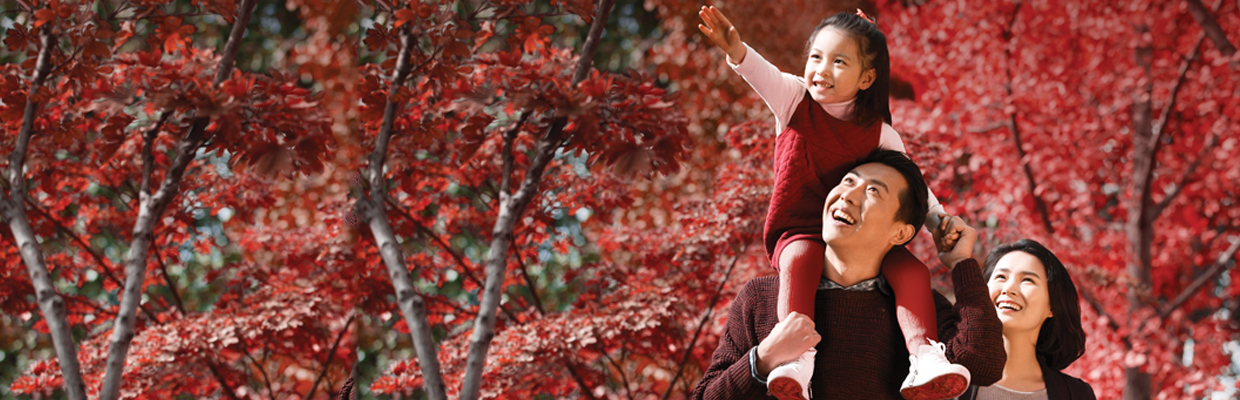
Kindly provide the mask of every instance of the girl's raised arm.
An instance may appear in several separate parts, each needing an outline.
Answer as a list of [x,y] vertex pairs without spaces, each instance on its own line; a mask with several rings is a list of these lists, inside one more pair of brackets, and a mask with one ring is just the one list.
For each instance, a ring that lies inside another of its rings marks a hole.
[[734,26],[716,7],[704,7],[699,13],[704,23],[698,25],[700,30],[727,54],[729,65],[749,83],[772,110],[776,117],[776,134],[781,133],[793,114],[797,105],[804,97],[806,90],[803,80],[795,75],[784,73],[743,42]]

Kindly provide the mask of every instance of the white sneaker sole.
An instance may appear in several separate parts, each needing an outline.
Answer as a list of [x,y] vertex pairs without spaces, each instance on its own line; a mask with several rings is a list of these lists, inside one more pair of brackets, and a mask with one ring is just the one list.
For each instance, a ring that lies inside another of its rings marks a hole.
[[938,377],[920,386],[909,387],[901,390],[901,394],[905,399],[912,400],[941,400],[954,398],[960,396],[967,388],[969,383],[969,379],[963,375],[949,373]]
[[768,389],[774,396],[780,400],[809,400],[802,396],[803,391],[800,383],[790,377],[777,377],[768,382]]

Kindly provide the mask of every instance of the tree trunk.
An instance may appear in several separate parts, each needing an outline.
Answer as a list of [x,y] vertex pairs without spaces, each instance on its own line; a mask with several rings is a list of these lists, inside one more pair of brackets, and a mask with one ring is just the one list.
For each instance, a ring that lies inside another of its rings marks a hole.
[[[553,121],[545,137],[540,140],[536,153],[520,187],[514,194],[509,195],[507,185],[502,185],[499,195],[499,211],[492,233],[492,238],[487,258],[486,272],[487,276],[471,340],[461,392],[461,400],[475,400],[479,397],[486,357],[493,339],[496,316],[503,290],[503,283],[506,272],[508,250],[512,242],[513,232],[516,223],[534,197],[546,166],[553,157],[560,144],[562,131],[567,123],[566,118],[558,118]],[[572,84],[576,85],[588,74],[604,27],[615,0],[602,0],[599,4],[573,75]],[[505,168],[503,180],[507,182],[511,171]]]
[[[1132,107],[1133,133],[1133,151],[1131,159],[1133,164],[1131,197],[1124,229],[1128,242],[1128,255],[1127,271],[1130,281],[1127,296],[1129,304],[1128,335],[1134,335],[1150,318],[1161,318],[1161,313],[1153,299],[1152,264],[1152,249],[1155,221],[1164,208],[1152,200],[1152,188],[1157,158],[1165,130],[1174,114],[1178,93],[1192,64],[1198,57],[1200,47],[1209,32],[1205,31],[1182,61],[1168,98],[1157,120],[1154,119],[1152,67],[1153,49],[1146,42],[1137,47],[1135,56],[1138,65],[1143,68],[1147,79],[1143,88],[1144,93],[1138,93]],[[1126,371],[1124,400],[1149,400],[1152,394],[1150,375],[1137,367],[1128,367]],[[1137,27],[1137,35],[1149,34],[1147,27]],[[1132,340],[1125,340],[1126,351],[1132,351]],[[1169,194],[1165,201],[1169,203],[1174,194]],[[1190,174],[1196,163],[1185,172]]]
[[388,221],[385,206],[386,191],[384,173],[385,159],[399,105],[392,97],[402,85],[413,68],[410,59],[415,40],[406,26],[400,33],[401,47],[385,107],[383,120],[376,140],[375,149],[369,157],[370,182],[369,195],[355,202],[356,212],[366,220],[382,257],[395,291],[400,312],[410,330],[424,381],[424,388],[429,399],[436,400],[446,399],[446,386],[443,381],[438,360],[437,347],[432,336],[431,328],[426,316],[424,300],[415,290],[402,252]]
[[[1130,280],[1127,295],[1129,306],[1128,329],[1129,335],[1133,335],[1146,321],[1141,319],[1142,311],[1147,306],[1142,297],[1148,294],[1151,287],[1151,272],[1150,257],[1152,241],[1151,225],[1148,220],[1149,209],[1152,204],[1150,199],[1152,174],[1158,147],[1158,139],[1155,134],[1152,99],[1153,88],[1152,77],[1152,65],[1153,51],[1148,43],[1143,43],[1136,48],[1136,62],[1145,69],[1146,82],[1142,89],[1144,93],[1135,94],[1136,100],[1132,107],[1133,132],[1132,175],[1132,188],[1127,218],[1124,227],[1128,243],[1127,272]],[[1150,376],[1138,366],[1125,368],[1126,382],[1124,392],[1124,400],[1148,400],[1150,396]],[[1130,340],[1125,342],[1125,350],[1131,353],[1133,349]],[[1148,28],[1139,27],[1136,33],[1140,35],[1148,33]]]
[[39,31],[41,48],[39,52],[33,77],[29,88],[22,121],[15,148],[9,157],[9,195],[0,197],[0,210],[10,227],[34,288],[39,309],[48,326],[59,363],[67,398],[74,400],[86,400],[86,392],[77,355],[77,345],[74,341],[63,298],[56,291],[52,282],[41,250],[25,210],[25,190],[24,161],[33,132],[33,123],[37,116],[38,106],[33,99],[52,69],[51,56],[56,42],[49,24]]
[[[139,212],[132,234],[133,239],[126,257],[126,277],[119,311],[114,325],[100,400],[116,400],[119,396],[127,353],[133,337],[136,313],[140,303],[146,269],[147,255],[155,225],[174,198],[179,194],[179,186],[189,164],[196,156],[197,150],[203,141],[205,129],[210,121],[208,117],[196,117],[189,133],[178,145],[177,154],[160,187],[154,194],[144,191],[140,193]],[[235,57],[257,0],[245,0],[241,3],[238,17],[231,31],[213,83],[218,86],[231,72]],[[228,392],[232,388],[223,388]],[[144,151],[152,151],[149,147]]]

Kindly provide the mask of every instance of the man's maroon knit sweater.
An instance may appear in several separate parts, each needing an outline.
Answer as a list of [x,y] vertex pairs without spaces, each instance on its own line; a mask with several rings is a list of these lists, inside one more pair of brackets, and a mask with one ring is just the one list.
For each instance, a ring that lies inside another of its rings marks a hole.
[[[816,298],[814,321],[822,339],[817,348],[814,376],[811,381],[811,396],[816,399],[902,399],[898,389],[909,370],[908,354],[896,319],[894,298],[876,291],[818,290]],[[964,366],[971,372],[971,385],[988,386],[1000,380],[1006,360],[1001,325],[976,260],[967,259],[957,264],[951,274],[957,300],[954,306],[938,292],[934,293],[940,338],[945,344],[948,360]],[[710,366],[694,392],[693,398],[714,400],[774,398],[767,393],[766,386],[752,378],[748,352],[766,338],[778,321],[776,311],[777,277],[769,276],[751,280],[743,287],[731,306],[728,322]]]

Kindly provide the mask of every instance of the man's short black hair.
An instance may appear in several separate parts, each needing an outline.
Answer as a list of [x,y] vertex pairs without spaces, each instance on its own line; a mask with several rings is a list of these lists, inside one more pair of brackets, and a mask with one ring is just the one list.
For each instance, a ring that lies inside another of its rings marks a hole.
[[928,191],[926,183],[920,169],[907,155],[899,151],[877,148],[859,161],[858,165],[870,163],[878,163],[886,165],[895,169],[904,177],[907,183],[907,189],[898,194],[899,206],[895,217],[897,221],[908,223],[914,226],[914,233],[904,245],[912,241],[923,227],[928,211]]

